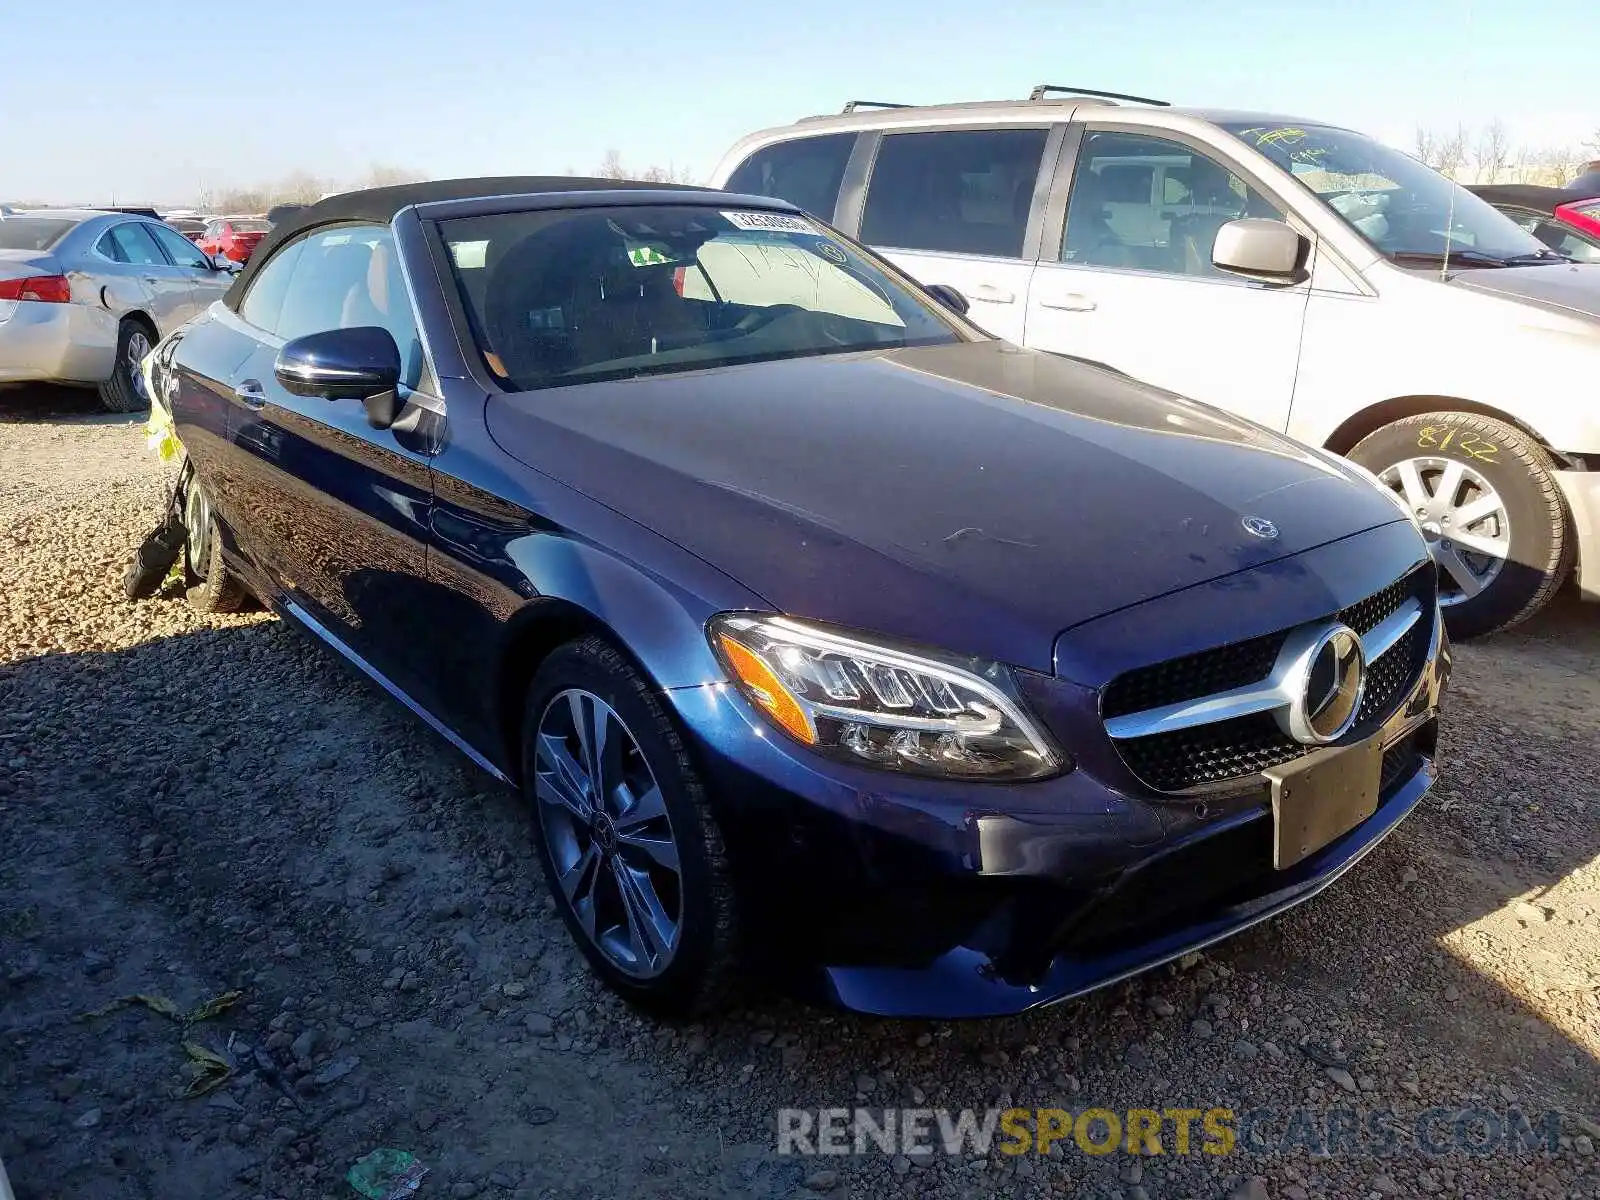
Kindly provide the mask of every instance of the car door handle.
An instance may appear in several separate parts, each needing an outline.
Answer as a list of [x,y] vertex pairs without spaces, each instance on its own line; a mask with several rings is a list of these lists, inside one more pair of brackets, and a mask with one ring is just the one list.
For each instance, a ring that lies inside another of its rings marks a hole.
[[1042,307],[1061,310],[1083,312],[1094,311],[1097,307],[1096,301],[1081,293],[1073,292],[1051,297],[1041,297],[1039,302]]
[[1015,294],[1011,291],[1002,288],[992,284],[978,284],[965,291],[969,299],[992,303],[1006,304],[1015,303]]
[[253,379],[247,379],[237,384],[234,389],[234,397],[248,408],[257,410],[265,406],[266,400],[264,389],[261,383]]

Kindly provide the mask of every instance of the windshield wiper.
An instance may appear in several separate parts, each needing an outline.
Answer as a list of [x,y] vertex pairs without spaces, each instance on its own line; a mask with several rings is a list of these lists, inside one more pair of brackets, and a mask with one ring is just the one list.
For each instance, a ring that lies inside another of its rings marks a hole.
[[1398,263],[1415,263],[1421,265],[1436,265],[1457,264],[1463,267],[1503,267],[1509,265],[1507,260],[1467,248],[1448,251],[1400,250],[1387,251],[1387,257]]
[[1537,265],[1572,263],[1577,261],[1570,256],[1548,249],[1543,249],[1539,251],[1516,255],[1503,259],[1503,263],[1508,266]]

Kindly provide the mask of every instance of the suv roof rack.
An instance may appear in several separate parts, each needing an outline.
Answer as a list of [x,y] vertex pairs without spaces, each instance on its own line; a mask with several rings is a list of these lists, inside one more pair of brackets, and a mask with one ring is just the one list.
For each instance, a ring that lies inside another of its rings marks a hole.
[[840,112],[847,114],[862,108],[891,109],[902,109],[914,107],[908,104],[893,102],[883,102],[867,100],[849,100]]
[[1042,99],[1049,93],[1060,93],[1162,106],[1171,106],[1169,101],[1134,95],[1066,85],[1042,84],[1033,88],[1028,99],[1035,101]]

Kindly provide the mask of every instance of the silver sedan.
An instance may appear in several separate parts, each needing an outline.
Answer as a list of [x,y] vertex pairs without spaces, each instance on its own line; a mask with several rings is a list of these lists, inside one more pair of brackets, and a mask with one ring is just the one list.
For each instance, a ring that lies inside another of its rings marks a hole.
[[118,412],[137,411],[147,405],[139,364],[157,341],[220,298],[232,282],[233,270],[209,258],[174,229],[161,222],[134,215],[74,210],[28,210],[0,215],[0,384],[37,381],[95,385],[106,408]]

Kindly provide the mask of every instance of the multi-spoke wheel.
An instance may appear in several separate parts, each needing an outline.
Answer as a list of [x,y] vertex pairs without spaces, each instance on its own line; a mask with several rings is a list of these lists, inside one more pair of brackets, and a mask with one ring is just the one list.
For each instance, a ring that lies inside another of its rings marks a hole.
[[1465,413],[1437,412],[1406,418],[1375,431],[1351,450],[1350,457],[1370,469],[1403,500],[1416,517],[1439,570],[1439,595],[1452,634],[1461,638],[1505,628],[1536,613],[1558,589],[1570,566],[1571,542],[1549,452],[1523,431],[1500,421]]
[[207,496],[199,480],[191,476],[183,500],[185,532],[185,571],[188,584],[186,598],[191,607],[206,613],[233,613],[252,605],[253,597],[247,585],[228,566],[223,556],[221,536]]
[[617,651],[599,639],[591,638],[559,648],[544,662],[530,688],[524,724],[524,787],[532,802],[545,874],[566,923],[596,971],[626,998],[655,1007],[683,1011],[704,1007],[719,995],[734,965],[734,899],[720,831],[676,728],[649,686]]
[[149,407],[142,367],[143,360],[151,351],[155,338],[154,332],[142,317],[128,317],[119,324],[116,354],[111,377],[97,389],[103,406],[111,412],[128,413],[140,411]]
[[1441,606],[1451,607],[1476,597],[1498,577],[1510,554],[1510,523],[1504,500],[1480,472],[1454,459],[1427,456],[1403,460],[1382,472],[1379,478],[1402,496],[1415,514],[1440,570],[1439,595]]
[[618,969],[639,979],[657,976],[669,966],[679,943],[682,920],[682,886],[679,854],[660,788],[629,727],[604,700],[590,692],[573,687],[552,696],[540,721],[534,750],[537,809],[563,898],[572,908],[587,939]]

